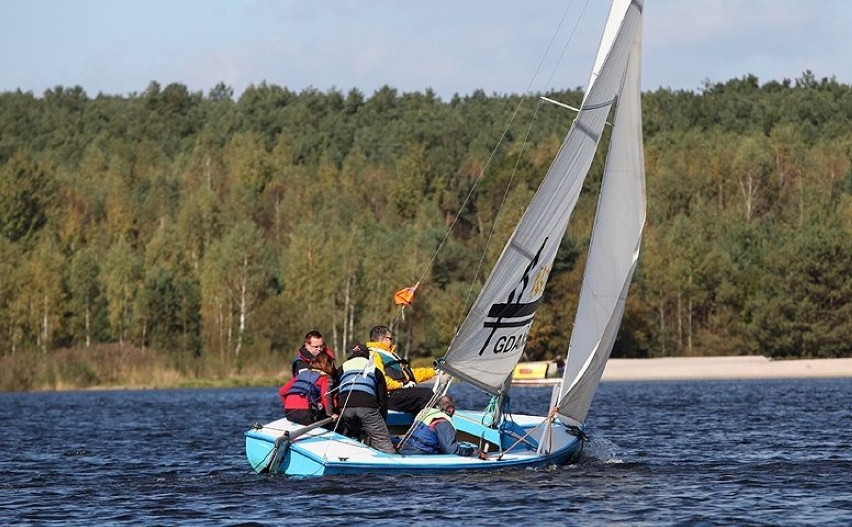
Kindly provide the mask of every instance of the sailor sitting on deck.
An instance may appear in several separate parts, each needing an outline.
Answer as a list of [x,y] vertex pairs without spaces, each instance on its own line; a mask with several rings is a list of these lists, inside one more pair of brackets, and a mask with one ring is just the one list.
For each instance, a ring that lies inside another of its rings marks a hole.
[[456,430],[451,419],[455,412],[455,402],[451,396],[445,395],[438,400],[438,408],[428,408],[421,411],[416,420],[416,424],[411,434],[400,449],[401,454],[456,454],[462,456],[470,456],[474,450],[472,446],[460,444],[456,438]]

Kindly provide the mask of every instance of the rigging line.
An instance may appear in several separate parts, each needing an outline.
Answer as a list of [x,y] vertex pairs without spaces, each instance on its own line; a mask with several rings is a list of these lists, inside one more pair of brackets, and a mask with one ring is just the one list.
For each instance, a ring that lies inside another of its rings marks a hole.
[[[444,246],[470,200],[476,188],[483,178],[497,152],[507,135],[511,125],[517,116],[544,64],[546,58],[550,51],[563,24],[567,18],[573,4],[573,0],[567,5],[548,44],[520,100],[513,111],[501,135],[464,199],[452,221],[420,276],[419,282],[424,282],[429,271],[433,266],[438,254]],[[481,271],[486,251],[484,250],[467,293],[464,306],[468,305],[475,281]],[[572,29],[567,42],[560,55],[557,66],[565,52],[568,44],[573,37],[583,12],[588,4],[588,0],[586,0],[580,16]],[[486,243],[486,250],[494,233],[494,225]],[[460,325],[464,310],[461,311],[456,327]],[[555,73],[555,67],[548,80],[548,86]],[[505,196],[497,213],[499,214],[505,202]],[[399,317],[401,313],[394,318],[393,324]],[[525,145],[529,133],[524,140]],[[513,170],[512,180],[516,171]]]
[[[423,421],[421,417],[424,413],[425,409],[430,408],[434,408],[440,398],[446,395],[453,378],[450,376],[443,390],[439,389],[438,383],[441,381],[439,379],[435,381],[435,386],[433,386],[433,395],[424,409],[417,413],[411,425],[399,442],[395,447],[396,452],[400,452],[402,448],[413,433],[414,429],[418,423]],[[440,370],[438,374],[440,376],[442,372]]]
[[[349,402],[349,397],[347,396],[346,400],[338,415],[338,419],[334,421],[334,426],[332,430],[332,434],[335,434],[343,418],[343,414]],[[327,461],[327,452],[331,444],[335,440],[333,435],[327,442],[325,450],[323,452],[323,461]],[[359,375],[363,375],[370,366],[375,366],[372,357],[371,357],[366,364],[358,374]],[[337,390],[338,392],[338,397],[340,397],[339,390],[343,385],[335,387],[332,391]],[[354,384],[353,380],[350,384]]]
[[[414,429],[418,422],[422,422],[421,416],[426,408],[434,408],[438,400],[445,395],[449,388],[449,384],[453,381],[451,376],[443,390],[439,389],[440,378],[436,380],[433,389],[433,394],[425,408],[416,414],[413,422],[400,441],[395,447],[396,451],[399,452],[412,434]],[[438,376],[440,376],[442,372],[439,371]]]
[[257,424],[252,428],[255,428],[255,430],[266,429],[273,430],[279,432],[284,432],[289,431],[289,429],[272,427],[267,425],[261,425],[259,428]]
[[268,460],[273,453],[274,452],[274,448],[268,451],[264,457],[257,465],[253,464],[252,465],[253,470],[254,470],[259,473],[258,468],[260,467],[268,464]]
[[[388,326],[392,330],[394,330],[396,324],[400,319],[404,321],[405,320],[404,313],[405,305],[403,305],[398,312],[391,321]],[[427,268],[427,270],[432,267],[432,262],[434,262],[435,257],[437,254],[437,250],[435,255]],[[425,271],[421,276],[421,281],[426,273]],[[406,348],[406,354],[408,351]]]
[[434,408],[437,400],[442,396],[435,392],[424,409],[423,409],[417,413],[411,425],[399,442],[395,447],[396,452],[400,452],[402,448],[411,436],[418,423],[422,422],[422,417],[426,409],[430,409]]
[[[550,87],[557,70],[562,62],[570,44],[582,19],[589,2],[589,0],[586,0],[582,7],[579,15],[575,18],[575,22],[551,72],[545,85],[546,90]],[[571,5],[570,3],[560,21],[555,32],[551,43],[555,40],[556,36],[570,9]]]
[[[538,424],[532,428],[523,436],[517,439],[515,443],[503,450],[496,460],[501,460],[504,454],[512,449],[522,442],[532,446],[526,439],[528,437],[536,430],[546,423],[549,427],[558,412],[558,407],[554,407],[545,418]],[[507,435],[517,437],[516,435],[506,430]]]
[[[516,175],[538,114],[541,103],[540,100],[536,106],[515,161],[509,180],[506,185],[505,190],[493,222],[473,278],[470,283],[463,306],[468,306],[472,295],[474,285],[482,269],[487,251],[494,237],[499,218],[503,210]],[[521,99],[515,109],[498,143],[492,152],[482,172],[485,172],[508,131],[510,126],[519,112],[521,107],[528,97],[535,81],[544,66],[545,60],[554,44],[571,9],[572,1],[566,7],[540,60],[538,65],[527,86]],[[568,45],[572,39],[588,3],[586,0],[580,15],[575,23],[551,73],[545,87],[549,87],[554,75],[566,52]],[[456,327],[460,327],[464,314],[465,308],[459,314]]]

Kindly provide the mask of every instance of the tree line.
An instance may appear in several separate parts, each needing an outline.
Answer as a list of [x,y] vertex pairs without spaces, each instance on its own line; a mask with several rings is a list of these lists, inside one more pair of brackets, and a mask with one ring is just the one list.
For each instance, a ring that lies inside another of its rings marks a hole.
[[[396,322],[403,346],[414,357],[440,357],[572,122],[572,113],[529,96],[475,93],[443,101],[432,91],[401,93],[386,85],[368,97],[358,90],[296,91],[263,83],[249,87],[238,98],[222,83],[205,93],[153,82],[141,94],[88,96],[82,88],[55,87],[38,97],[27,91],[0,93],[0,359],[20,369],[50,360],[60,350],[112,346],[150,350],[187,375],[226,376],[236,371],[285,364],[307,330],[319,329],[338,350],[365,338],[371,325]],[[662,89],[642,94],[649,215],[642,250],[614,356],[635,357],[759,353],[775,358],[852,356],[852,188],[852,87],[805,72],[800,79],[762,83],[750,75],[690,91]],[[602,153],[596,160],[548,287],[527,347],[528,359],[551,358],[566,351],[602,166]],[[391,300],[393,291],[422,280],[415,302],[401,317]],[[576,106],[583,94],[575,88],[541,95]]]

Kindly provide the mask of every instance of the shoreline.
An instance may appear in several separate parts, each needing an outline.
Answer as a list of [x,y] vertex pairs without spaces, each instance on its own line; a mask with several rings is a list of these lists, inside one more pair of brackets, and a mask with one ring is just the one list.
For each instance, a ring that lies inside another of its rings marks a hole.
[[604,381],[698,380],[768,379],[841,378],[852,378],[852,358],[826,359],[775,360],[762,356],[719,356],[717,357],[673,357],[642,359],[610,359],[607,363],[602,377]]

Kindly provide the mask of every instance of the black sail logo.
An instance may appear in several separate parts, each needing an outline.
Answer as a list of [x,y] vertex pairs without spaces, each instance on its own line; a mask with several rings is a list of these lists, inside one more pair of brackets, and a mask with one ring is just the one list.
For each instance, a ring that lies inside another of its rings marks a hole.
[[[541,246],[524,271],[518,284],[509,294],[506,302],[492,304],[482,327],[492,328],[479,353],[480,357],[490,344],[493,337],[498,329],[521,327],[528,325],[532,322],[542,297],[540,293],[535,301],[525,303],[521,301],[531,282],[531,273],[538,264],[543,250],[549,238],[545,238]],[[495,353],[508,351],[515,346],[501,346],[497,349],[495,345]],[[520,338],[525,340],[525,335]],[[519,345],[520,341],[513,344]]]

